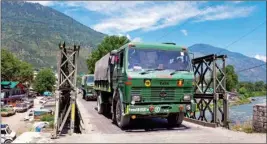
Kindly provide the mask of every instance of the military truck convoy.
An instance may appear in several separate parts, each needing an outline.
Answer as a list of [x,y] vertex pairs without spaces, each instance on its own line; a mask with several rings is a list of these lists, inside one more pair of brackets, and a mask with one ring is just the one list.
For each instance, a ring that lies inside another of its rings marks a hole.
[[96,96],[93,88],[94,86],[94,75],[92,74],[88,74],[90,75],[86,75],[82,76],[81,86],[82,94],[83,97],[82,98],[87,101],[90,100],[96,100]]
[[97,110],[99,114],[111,113],[113,122],[117,124],[122,129],[126,128],[130,123],[130,119],[149,117],[154,117],[167,118],[169,126],[173,127],[181,124],[183,120],[185,113],[195,111],[196,105],[193,100],[193,82],[194,76],[192,68],[190,54],[187,48],[180,47],[173,44],[152,44],[131,42],[115,50],[114,50],[104,56],[95,63],[94,84],[94,88],[97,98]]

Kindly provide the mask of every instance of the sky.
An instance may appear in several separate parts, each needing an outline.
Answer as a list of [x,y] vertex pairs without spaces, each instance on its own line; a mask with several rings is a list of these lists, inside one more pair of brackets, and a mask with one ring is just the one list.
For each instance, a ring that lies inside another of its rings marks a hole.
[[241,53],[247,56],[256,58],[266,62],[266,2],[224,1],[209,2],[207,1],[167,1],[163,2],[155,1],[68,1],[64,2],[48,1],[31,1],[53,8],[73,18],[77,21],[97,31],[110,35],[124,35],[133,41],[152,42],[173,42],[179,45],[188,47],[194,44],[201,43],[208,44],[235,52]]

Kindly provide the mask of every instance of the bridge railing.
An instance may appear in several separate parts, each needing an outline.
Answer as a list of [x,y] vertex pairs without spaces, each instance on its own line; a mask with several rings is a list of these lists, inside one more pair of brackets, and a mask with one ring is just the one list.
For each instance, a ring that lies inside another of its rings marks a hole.
[[209,55],[193,59],[192,62],[194,73],[194,83],[195,87],[194,92],[194,100],[197,105],[197,111],[193,112],[188,112],[186,115],[186,120],[200,124],[209,126],[214,127],[220,126],[228,128],[228,115],[229,111],[228,106],[228,100],[226,92],[226,80],[225,61],[227,57],[226,55],[218,55],[212,54]]

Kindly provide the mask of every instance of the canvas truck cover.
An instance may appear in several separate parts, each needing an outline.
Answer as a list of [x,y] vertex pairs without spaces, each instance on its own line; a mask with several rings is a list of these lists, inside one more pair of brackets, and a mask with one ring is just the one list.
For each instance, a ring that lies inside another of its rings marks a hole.
[[[108,80],[109,83],[110,81],[110,75],[109,62],[111,59],[110,53],[108,53],[99,60],[96,62],[95,66],[94,79],[97,80]],[[112,64],[114,62],[113,58],[112,60]]]

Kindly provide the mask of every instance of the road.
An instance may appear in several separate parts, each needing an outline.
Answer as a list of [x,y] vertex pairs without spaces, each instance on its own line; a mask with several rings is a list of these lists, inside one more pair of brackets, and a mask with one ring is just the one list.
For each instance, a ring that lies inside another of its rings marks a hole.
[[79,108],[86,110],[90,123],[92,129],[90,134],[81,134],[77,135],[69,136],[56,140],[56,142],[66,142],[70,143],[89,142],[104,142],[108,143],[113,142],[134,142],[141,143],[145,142],[154,143],[168,143],[172,142],[187,143],[199,143],[203,142],[216,143],[214,142],[227,143],[231,142],[234,143],[266,143],[266,134],[248,134],[241,132],[236,132],[221,128],[209,128],[186,122],[183,122],[182,126],[170,130],[166,128],[166,120],[159,119],[147,120],[139,120],[133,121],[132,126],[127,131],[123,131],[119,129],[116,125],[112,124],[110,117],[108,116],[99,115],[95,110],[96,102],[94,101],[86,101],[81,99],[81,96],[78,96]]

